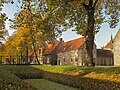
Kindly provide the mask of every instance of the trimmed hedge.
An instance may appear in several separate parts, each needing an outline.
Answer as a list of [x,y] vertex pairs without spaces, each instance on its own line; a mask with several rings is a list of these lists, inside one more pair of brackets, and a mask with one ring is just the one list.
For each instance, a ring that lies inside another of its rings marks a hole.
[[36,89],[27,83],[23,81],[17,77],[13,74],[12,74],[9,72],[2,69],[0,69],[0,90],[36,90]]
[[43,78],[57,82],[65,84],[71,86],[78,88],[83,88],[80,90],[120,90],[120,83],[111,82],[107,80],[102,80],[89,78],[79,75],[74,76],[70,75],[56,73],[46,72],[44,72]]
[[65,84],[71,86],[76,87],[81,89],[79,90],[120,90],[120,67],[83,67],[65,66],[40,66],[35,65],[33,66],[1,66],[0,68],[2,68],[12,73],[13,73],[19,77],[26,78],[43,78],[57,82]]
[[1,65],[0,68],[10,72],[10,73],[14,74],[21,79],[29,79],[42,78],[41,70],[28,66],[24,65]]

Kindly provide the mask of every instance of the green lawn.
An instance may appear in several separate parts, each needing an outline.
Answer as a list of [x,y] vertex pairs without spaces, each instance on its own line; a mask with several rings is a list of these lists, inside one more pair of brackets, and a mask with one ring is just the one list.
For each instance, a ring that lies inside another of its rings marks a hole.
[[[44,78],[41,80],[46,79],[56,82],[64,84],[70,86],[77,88],[84,88],[84,90],[120,90],[120,67],[85,67],[67,66],[50,66],[32,65],[0,65],[0,72],[1,70],[5,71],[4,74],[5,76],[4,81],[13,81],[13,83],[17,82],[18,78],[20,83],[22,79],[39,79]],[[11,75],[17,78],[15,79],[13,78],[9,79],[11,76]],[[39,80],[33,81],[35,82],[39,82]],[[0,77],[0,81],[2,79],[3,77]],[[1,76],[2,76],[3,72],[1,72]],[[10,85],[12,85],[8,83],[8,87]],[[8,80],[6,77],[8,77],[9,76]],[[39,83],[35,83],[37,84]]]
[[0,90],[26,90],[26,88],[29,88],[29,90],[37,90],[29,84],[25,82],[19,78],[15,75],[11,73],[8,71],[1,69],[0,70]]
[[65,85],[54,82],[43,79],[26,79],[28,80],[23,80],[27,82],[38,89],[39,90],[81,90],[76,88],[75,88]]

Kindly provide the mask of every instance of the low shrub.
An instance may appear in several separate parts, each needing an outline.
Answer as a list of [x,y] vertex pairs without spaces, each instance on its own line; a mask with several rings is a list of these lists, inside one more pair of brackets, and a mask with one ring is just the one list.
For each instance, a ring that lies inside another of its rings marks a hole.
[[0,68],[10,72],[10,73],[14,74],[21,79],[29,79],[42,78],[41,70],[28,66],[24,65],[4,65],[0,66]]
[[78,88],[82,88],[84,90],[120,90],[120,83],[117,83],[106,80],[102,80],[98,79],[90,78],[79,75],[74,75],[76,76],[71,75],[61,74],[58,73],[44,72],[43,78],[57,82],[65,84],[71,86]]
[[67,66],[31,66],[38,69],[43,70],[43,78],[44,78],[57,82],[69,85],[70,86],[76,87],[81,89],[82,90],[120,90],[120,67],[83,67]]
[[34,65],[32,66],[0,66],[0,68],[1,68],[10,72],[16,75],[21,78],[43,78],[57,82],[71,86],[78,88],[81,90],[120,90],[120,67],[84,67],[66,66],[40,66]]
[[23,81],[17,77],[13,74],[12,74],[9,72],[2,69],[0,69],[0,90],[36,90],[36,89],[27,83]]

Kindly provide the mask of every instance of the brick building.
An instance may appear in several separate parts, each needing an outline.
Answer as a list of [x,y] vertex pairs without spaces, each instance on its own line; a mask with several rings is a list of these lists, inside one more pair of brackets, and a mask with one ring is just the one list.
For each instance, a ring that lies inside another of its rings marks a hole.
[[116,35],[114,39],[114,48],[113,46],[114,50],[114,65],[116,66],[120,66],[120,28]]
[[[84,66],[87,59],[86,42],[85,44],[85,41],[87,41],[83,38],[80,38],[76,39],[66,42],[63,43],[59,50],[59,52],[57,56],[57,65],[73,65],[80,66]],[[94,43],[93,56],[94,62],[96,62],[96,46]]]
[[114,65],[114,61],[113,48],[113,39],[111,34],[111,40],[108,42],[106,46],[101,49],[97,49],[97,60],[96,65],[99,66],[113,66]]

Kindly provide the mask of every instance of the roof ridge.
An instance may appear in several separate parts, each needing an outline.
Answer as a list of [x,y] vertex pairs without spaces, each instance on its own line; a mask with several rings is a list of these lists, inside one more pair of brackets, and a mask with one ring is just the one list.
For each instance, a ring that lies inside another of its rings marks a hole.
[[84,37],[80,37],[80,38],[73,39],[65,42],[64,43],[70,42],[78,39],[83,39],[81,38],[86,39]]
[[82,47],[83,43],[84,45],[85,39],[86,38],[82,37],[80,38],[74,39],[63,43],[60,49],[59,48],[60,52],[62,52],[72,50],[77,49],[81,47]]

